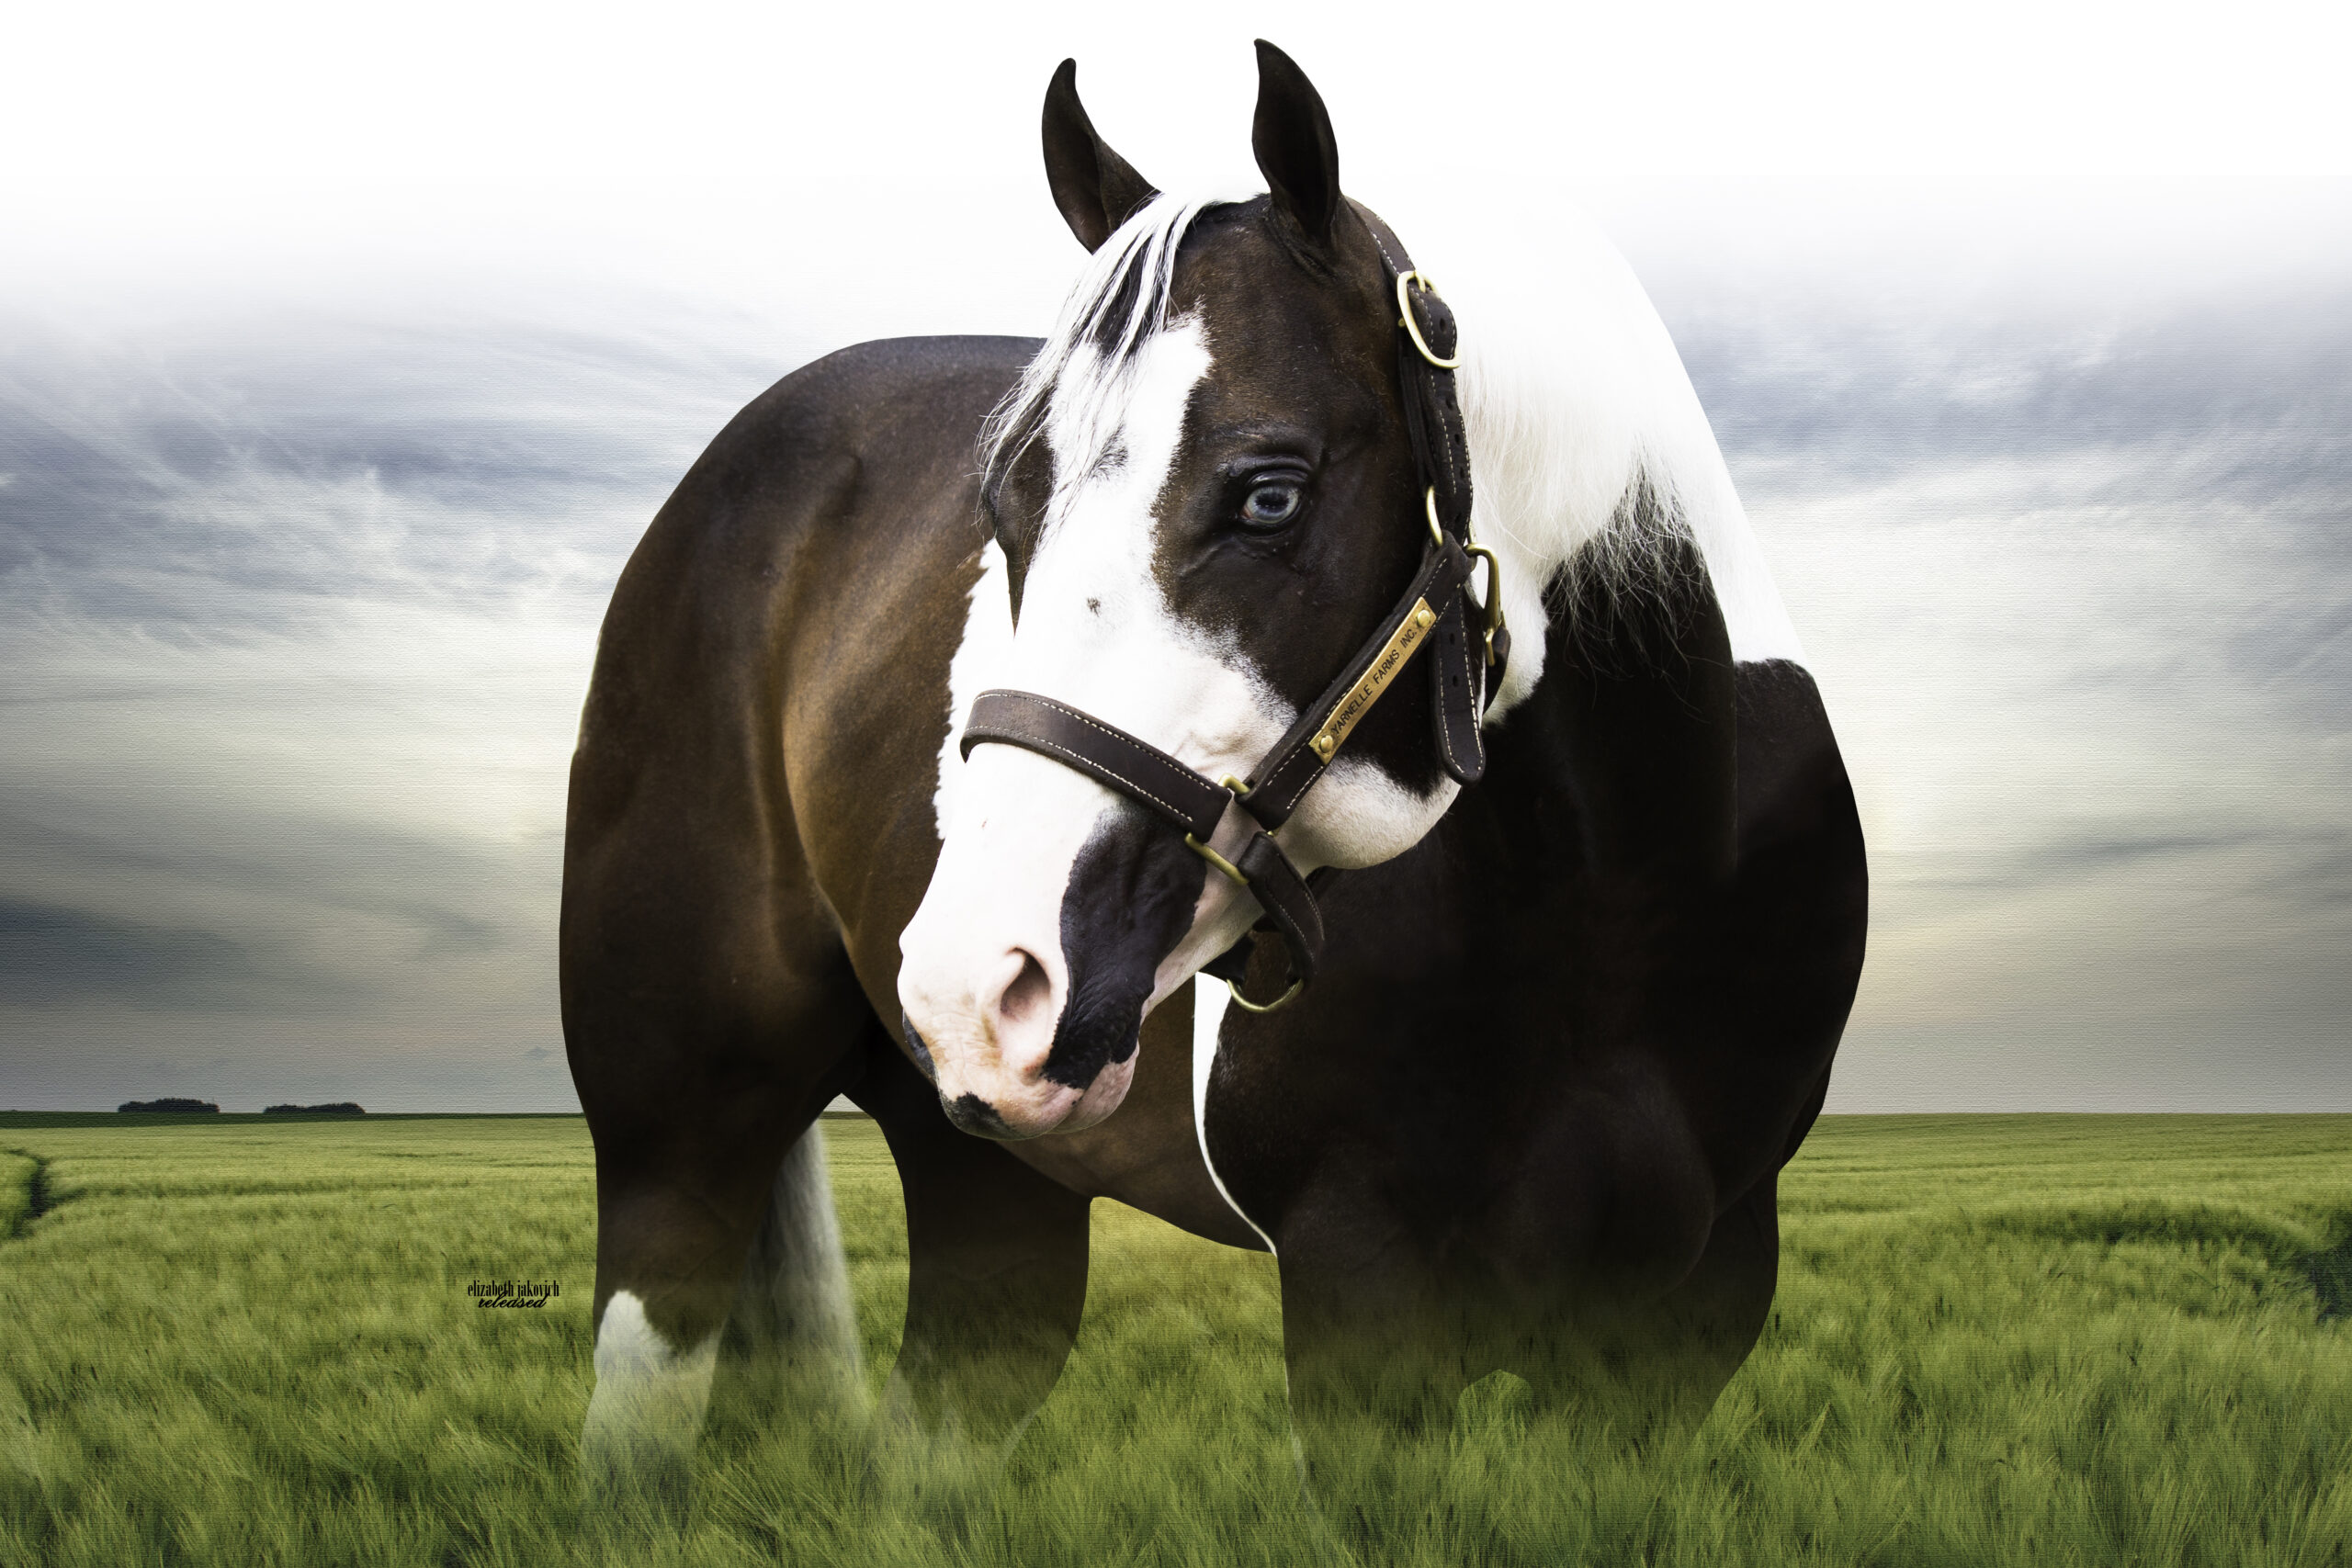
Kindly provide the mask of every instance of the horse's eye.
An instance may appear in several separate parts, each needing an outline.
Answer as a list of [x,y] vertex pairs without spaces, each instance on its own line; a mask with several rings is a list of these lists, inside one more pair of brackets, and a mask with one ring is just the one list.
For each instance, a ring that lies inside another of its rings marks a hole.
[[1287,479],[1271,479],[1254,485],[1241,507],[1241,519],[1245,526],[1261,530],[1270,530],[1284,526],[1297,515],[1303,502],[1302,487],[1295,481]]

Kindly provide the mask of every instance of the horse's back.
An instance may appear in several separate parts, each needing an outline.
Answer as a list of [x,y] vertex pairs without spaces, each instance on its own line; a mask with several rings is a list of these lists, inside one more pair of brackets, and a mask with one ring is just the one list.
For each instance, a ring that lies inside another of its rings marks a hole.
[[1747,939],[1770,968],[1761,988],[1778,996],[1790,1012],[1805,1016],[1815,1032],[1826,1032],[1823,1060],[1841,1031],[1861,969],[1868,915],[1868,878],[1863,836],[1851,784],[1815,682],[1805,667],[1786,660],[1742,663],[1736,670],[1739,865],[1744,901],[1749,906]]
[[1868,879],[1863,835],[1850,783],[1816,683],[1803,664],[1776,659],[1739,663],[1736,671],[1738,874],[1721,931],[1718,1037],[1730,1044],[1715,1057],[1717,1116],[1759,1129],[1758,1138],[1723,1140],[1747,1145],[1746,1162],[1762,1158],[1774,1169],[1792,1155],[1821,1109],[1829,1068],[1859,983],[1867,932]]

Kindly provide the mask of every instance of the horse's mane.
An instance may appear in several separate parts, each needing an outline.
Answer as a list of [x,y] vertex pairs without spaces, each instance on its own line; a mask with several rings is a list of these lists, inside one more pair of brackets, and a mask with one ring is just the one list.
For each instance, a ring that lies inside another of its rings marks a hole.
[[[1472,450],[1475,535],[1501,557],[1517,649],[1497,714],[1531,690],[1544,662],[1539,627],[1584,605],[1672,591],[1682,540],[1697,545],[1740,659],[1801,658],[1797,642],[1698,398],[1662,321],[1616,249],[1591,226],[1560,214],[1539,243],[1517,243],[1441,223],[1399,226],[1462,321],[1460,391]],[[983,493],[991,507],[1006,471],[1041,434],[1052,445],[1057,492],[1113,456],[1129,375],[1143,344],[1165,324],[1178,247],[1213,199],[1160,195],[1138,210],[1093,254],[1046,344],[985,424]]]
[[[1625,260],[1597,228],[1573,212],[1551,210],[1541,239],[1477,228],[1476,212],[1401,229],[1454,309],[1462,329],[1460,389],[1472,453],[1475,533],[1504,559],[1512,623],[1532,630],[1584,606],[1675,590],[1683,541],[1696,546],[1739,660],[1801,659],[1801,650],[1715,438],[1671,336]],[[1501,706],[1522,696],[1541,670],[1540,640],[1520,632]]]

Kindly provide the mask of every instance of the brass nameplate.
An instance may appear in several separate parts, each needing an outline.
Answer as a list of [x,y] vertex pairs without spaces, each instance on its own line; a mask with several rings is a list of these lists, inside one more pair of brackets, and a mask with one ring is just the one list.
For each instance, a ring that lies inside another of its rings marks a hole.
[[1436,618],[1425,599],[1419,599],[1385,644],[1364,674],[1341,700],[1319,731],[1310,740],[1310,748],[1327,764],[1365,714],[1388,687],[1425,639]]

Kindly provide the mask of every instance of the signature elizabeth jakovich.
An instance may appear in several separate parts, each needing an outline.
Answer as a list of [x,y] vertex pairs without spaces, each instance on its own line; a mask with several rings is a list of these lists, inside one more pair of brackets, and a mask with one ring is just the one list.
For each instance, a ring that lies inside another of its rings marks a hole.
[[483,1280],[477,1279],[469,1285],[467,1293],[475,1299],[477,1308],[543,1309],[549,1299],[560,1296],[560,1283],[552,1280]]

